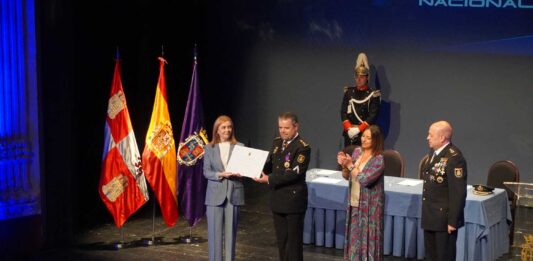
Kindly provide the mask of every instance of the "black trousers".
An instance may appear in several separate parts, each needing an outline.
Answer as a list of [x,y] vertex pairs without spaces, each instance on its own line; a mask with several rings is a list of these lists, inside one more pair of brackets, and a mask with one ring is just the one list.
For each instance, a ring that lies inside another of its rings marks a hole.
[[457,234],[457,230],[450,234],[446,231],[432,231],[424,230],[425,254],[426,260],[437,261],[454,261],[456,257],[456,248]]
[[277,240],[280,261],[303,261],[303,230],[305,213],[293,213],[289,214],[273,212],[273,217]]

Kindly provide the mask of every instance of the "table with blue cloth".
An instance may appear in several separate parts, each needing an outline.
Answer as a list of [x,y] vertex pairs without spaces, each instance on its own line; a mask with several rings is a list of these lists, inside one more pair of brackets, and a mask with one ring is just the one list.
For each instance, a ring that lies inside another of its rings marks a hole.
[[[509,225],[511,221],[511,215],[506,192],[502,189],[495,189],[493,194],[486,196],[473,195],[473,189],[469,185],[465,208],[465,226],[461,227],[458,232],[456,260],[494,260],[509,251]],[[345,222],[348,191],[348,181],[344,180],[340,171],[310,169],[307,173],[308,197],[309,201],[304,224],[304,243],[340,249],[344,247]],[[424,259],[424,248],[423,231],[421,227],[421,208],[422,180],[385,176],[384,247],[384,254],[402,257]],[[412,184],[407,185],[397,184],[401,182]]]

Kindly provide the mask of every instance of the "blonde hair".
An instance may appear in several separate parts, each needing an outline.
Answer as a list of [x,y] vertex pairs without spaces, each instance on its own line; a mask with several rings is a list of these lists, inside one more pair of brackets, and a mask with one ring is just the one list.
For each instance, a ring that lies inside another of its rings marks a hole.
[[212,139],[210,143],[213,146],[221,142],[218,133],[218,129],[223,123],[230,122],[232,126],[232,131],[230,139],[230,144],[234,144],[233,145],[237,143],[237,141],[235,137],[235,132],[233,124],[233,122],[230,117],[225,115],[220,115],[215,121],[213,127],[213,132]]

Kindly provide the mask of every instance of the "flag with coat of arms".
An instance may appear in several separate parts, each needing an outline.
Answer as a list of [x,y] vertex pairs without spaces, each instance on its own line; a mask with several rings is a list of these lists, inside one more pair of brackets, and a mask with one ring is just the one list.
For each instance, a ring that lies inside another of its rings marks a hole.
[[199,91],[197,69],[197,59],[195,53],[193,68],[186,109],[182,126],[177,158],[179,164],[178,169],[178,196],[182,213],[191,227],[197,224],[205,214],[206,209],[205,204],[205,198],[207,181],[203,175],[203,159],[204,147],[208,142],[203,120],[203,110],[201,102],[201,96]]
[[163,218],[166,224],[170,227],[174,225],[178,217],[178,211],[176,175],[176,153],[174,137],[168,107],[164,66],[166,62],[165,58],[159,57],[160,65],[160,71],[150,124],[146,135],[145,146],[142,157],[142,165],[147,179],[159,203]]
[[98,188],[101,199],[113,217],[117,227],[121,228],[128,218],[149,200],[145,177],[141,165],[141,159],[132,126],[124,92],[122,85],[120,71],[120,62],[117,58],[115,65],[114,74],[109,98],[105,128],[105,141],[103,155],[102,169]]

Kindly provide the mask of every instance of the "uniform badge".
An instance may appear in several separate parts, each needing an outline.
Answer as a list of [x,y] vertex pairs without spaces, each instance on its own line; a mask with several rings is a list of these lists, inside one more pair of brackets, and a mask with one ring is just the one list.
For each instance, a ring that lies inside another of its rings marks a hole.
[[299,165],[296,165],[293,169],[293,171],[297,172],[295,173],[298,174],[299,174]]
[[286,168],[289,168],[290,166],[289,160],[288,162],[287,160],[284,164],[285,169]]
[[461,168],[455,168],[454,171],[455,177],[460,178],[463,176],[463,169]]
[[273,155],[274,153],[275,155],[278,150],[278,146],[276,146],[273,151]]
[[299,155],[297,158],[297,162],[301,164],[302,163],[304,162],[305,158],[305,156],[303,155]]
[[438,178],[436,179],[438,183],[442,183],[444,180],[442,176],[438,176],[440,177],[436,177]]

